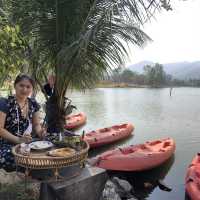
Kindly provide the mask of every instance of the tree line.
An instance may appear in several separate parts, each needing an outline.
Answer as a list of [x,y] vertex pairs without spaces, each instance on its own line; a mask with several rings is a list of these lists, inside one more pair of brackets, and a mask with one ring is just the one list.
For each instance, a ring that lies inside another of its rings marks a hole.
[[112,70],[110,74],[103,79],[117,84],[121,83],[125,83],[131,85],[143,85],[151,87],[163,87],[170,86],[168,87],[185,86],[200,87],[200,80],[196,79],[180,80],[175,78],[174,79],[172,75],[166,73],[164,69],[162,64],[156,63],[152,65],[145,65],[143,69],[144,72],[142,74],[131,70],[129,69],[124,69],[120,67],[116,69]]

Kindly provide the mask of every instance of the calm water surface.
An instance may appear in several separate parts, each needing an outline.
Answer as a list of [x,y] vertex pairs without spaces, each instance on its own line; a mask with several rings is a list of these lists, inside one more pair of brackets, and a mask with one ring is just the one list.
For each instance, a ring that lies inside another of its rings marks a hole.
[[[134,137],[132,137],[114,145],[121,146],[132,144],[142,143],[148,140],[167,137],[171,137],[175,139],[177,148],[174,156],[166,163],[162,166],[153,170],[143,173],[127,173],[125,174],[129,181],[133,183],[136,182],[152,182],[156,179],[163,179],[165,183],[174,189],[170,192],[161,191],[158,186],[148,190],[141,189],[140,186],[136,191],[138,195],[138,199],[155,200],[185,200],[184,184],[184,180],[186,169],[192,158],[200,149],[200,108],[199,104],[200,100],[200,88],[177,88],[173,89],[171,98],[169,95],[169,88],[161,89],[131,88],[124,89],[119,88],[113,89],[106,89],[102,88],[88,91],[84,93],[76,92],[67,95],[73,100],[73,104],[77,106],[78,110],[77,112],[84,111],[87,115],[87,124],[77,132],[84,130],[88,131],[121,123],[130,122],[135,125]],[[101,152],[113,147],[112,145],[101,148],[98,152],[91,152],[94,154]]]

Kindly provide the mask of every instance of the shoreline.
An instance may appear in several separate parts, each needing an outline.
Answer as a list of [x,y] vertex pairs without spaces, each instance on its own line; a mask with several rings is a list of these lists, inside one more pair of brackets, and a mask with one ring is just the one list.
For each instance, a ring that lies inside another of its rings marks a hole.
[[162,85],[164,86],[157,86],[141,85],[136,84],[120,83],[99,83],[94,87],[97,88],[144,88],[155,89],[170,88],[176,88],[187,87],[192,88],[190,87],[195,88],[200,88],[200,87],[188,86],[170,86],[164,85],[166,86]]

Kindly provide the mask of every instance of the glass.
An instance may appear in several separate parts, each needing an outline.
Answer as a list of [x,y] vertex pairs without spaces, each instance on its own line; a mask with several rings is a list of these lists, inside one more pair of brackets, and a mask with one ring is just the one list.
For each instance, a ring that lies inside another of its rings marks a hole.
[[21,145],[20,143],[20,153],[24,155],[30,155],[31,148],[30,148],[29,144],[22,143]]

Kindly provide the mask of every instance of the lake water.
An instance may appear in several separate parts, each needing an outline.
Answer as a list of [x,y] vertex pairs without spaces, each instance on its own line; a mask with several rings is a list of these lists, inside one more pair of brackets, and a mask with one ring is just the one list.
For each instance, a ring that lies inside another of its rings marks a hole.
[[[134,136],[125,140],[119,142],[113,145],[106,146],[94,151],[90,152],[90,156],[92,156],[116,146],[124,146],[132,144],[142,143],[148,140],[153,140],[159,138],[172,137],[176,142],[176,150],[174,155],[168,162],[161,166],[150,171],[139,173],[125,173],[116,174],[119,176],[126,179],[135,186],[136,195],[139,200],[185,200],[184,180],[187,167],[196,153],[200,150],[200,88],[174,88],[172,91],[172,96],[169,95],[169,88],[161,89],[133,88],[101,88],[99,89],[89,90],[84,93],[79,92],[75,92],[68,94],[71,99],[78,109],[76,112],[85,112],[87,116],[87,124],[76,132],[80,133],[84,130],[89,131],[100,128],[107,127],[117,124],[129,122],[133,123],[135,127]],[[149,182],[153,183],[158,179],[162,179],[166,184],[172,188],[172,192],[165,192],[155,185],[155,187],[148,189],[143,189],[143,182]],[[44,101],[41,98],[39,102]]]
[[[166,163],[160,167],[144,173],[130,173],[120,174],[119,176],[125,177],[131,182],[142,182],[135,188],[138,199],[157,200],[184,200],[185,198],[184,179],[187,167],[190,163],[193,157],[200,149],[200,88],[174,88],[172,91],[172,96],[169,95],[169,88],[161,89],[133,88],[117,88],[107,89],[101,88],[88,91],[84,93],[76,92],[67,95],[73,100],[73,104],[77,106],[78,110],[76,112],[84,111],[87,115],[87,124],[78,131],[79,133],[83,130],[89,131],[104,127],[108,127],[116,124],[130,122],[135,125],[134,137],[125,140],[115,144],[115,146],[124,146],[132,144],[142,143],[148,140],[160,138],[171,137],[176,141],[176,150],[174,156]],[[149,182],[153,183],[156,179],[163,179],[166,184],[172,188],[172,192],[166,192],[156,187],[149,189],[143,189],[143,182]],[[92,155],[104,151],[113,147],[113,145],[109,145],[91,153]]]

